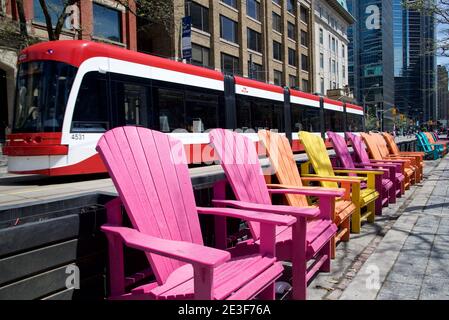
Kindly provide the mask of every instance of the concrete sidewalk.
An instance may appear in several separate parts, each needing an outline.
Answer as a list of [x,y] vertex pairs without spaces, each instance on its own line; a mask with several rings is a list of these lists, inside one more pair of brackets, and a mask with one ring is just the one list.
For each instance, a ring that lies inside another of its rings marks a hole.
[[436,166],[429,165],[426,170],[429,175],[422,184],[415,189],[407,204],[396,213],[399,217],[382,239],[352,280],[343,291],[339,299],[380,299],[384,300],[401,299],[449,299],[449,171],[449,157],[439,161]]

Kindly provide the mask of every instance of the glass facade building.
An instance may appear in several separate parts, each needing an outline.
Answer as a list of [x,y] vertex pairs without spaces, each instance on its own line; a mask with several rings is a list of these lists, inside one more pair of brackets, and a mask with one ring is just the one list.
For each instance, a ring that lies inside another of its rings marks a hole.
[[431,120],[437,120],[437,105],[436,84],[437,74],[436,55],[434,51],[434,47],[436,36],[435,18],[424,10],[418,11],[405,8],[402,4],[403,0],[394,0],[394,22],[395,84],[395,103],[400,112],[406,114],[411,118],[421,123]]
[[348,9],[355,18],[357,22],[349,28],[350,45],[349,48],[349,75],[350,87],[359,103],[365,106],[366,111],[373,115],[378,114],[383,114],[384,124],[384,129],[389,129],[392,125],[389,115],[394,105],[394,63],[393,40],[393,5],[392,0],[347,0]]

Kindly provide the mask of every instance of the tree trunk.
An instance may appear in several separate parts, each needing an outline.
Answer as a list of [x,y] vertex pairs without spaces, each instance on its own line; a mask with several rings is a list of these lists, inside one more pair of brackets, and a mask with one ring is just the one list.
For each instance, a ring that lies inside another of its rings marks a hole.
[[20,33],[24,38],[28,38],[28,32],[26,24],[26,20],[23,3],[23,0],[16,0],[17,7],[19,18],[19,23]]

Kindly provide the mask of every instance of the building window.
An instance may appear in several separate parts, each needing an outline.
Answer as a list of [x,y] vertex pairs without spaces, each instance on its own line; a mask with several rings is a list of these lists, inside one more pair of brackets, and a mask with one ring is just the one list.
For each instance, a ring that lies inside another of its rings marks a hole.
[[205,32],[209,32],[209,9],[196,3],[192,1],[186,1],[185,7],[187,16],[191,16],[191,19],[192,27],[201,30]]
[[336,50],[336,43],[335,38],[332,38],[332,52],[334,52],[335,54]]
[[122,12],[93,2],[93,35],[100,38],[106,39],[117,42],[122,42]]
[[301,45],[306,46],[304,47],[308,47],[309,44],[308,39],[308,33],[306,31],[302,30],[301,31]]
[[[64,7],[64,1],[60,0],[47,0],[46,3],[51,19],[54,28],[54,25],[55,27],[59,17]],[[33,21],[45,24],[46,23],[44,14],[41,6],[39,2],[39,0],[34,0],[33,3],[34,16]]]
[[290,22],[288,22],[288,38],[293,39],[291,40],[296,40],[296,30],[295,30],[296,28],[294,24]]
[[345,46],[346,45],[342,44],[342,57],[345,58]]
[[325,88],[324,78],[321,78],[320,81],[320,90],[321,94],[324,94]]
[[320,53],[320,69],[324,69],[324,54],[322,53]]
[[254,19],[258,21],[260,21],[260,4],[258,1],[254,0],[247,0],[246,5],[247,3],[247,15]]
[[321,45],[325,44],[324,43],[324,32],[322,28],[320,28],[319,31],[319,40]]
[[278,31],[276,32],[282,33],[282,27],[281,16],[274,12],[272,12],[272,26],[273,30]]
[[274,84],[280,86],[283,84],[283,79],[282,81],[283,75],[282,77],[282,72],[277,70],[274,70]]
[[223,53],[221,53],[221,64],[222,72],[228,74],[240,74],[239,63],[239,58]]
[[332,74],[335,74],[336,72],[336,64],[335,60],[332,60]]
[[306,22],[304,23],[308,23],[308,18],[309,12],[308,14],[308,9],[302,6],[300,6],[300,17],[301,21]]
[[219,0],[222,2],[234,8],[237,8],[237,0]]
[[302,91],[307,92],[309,92],[309,81],[306,79],[302,79]]
[[289,86],[290,88],[294,88],[298,89],[298,78],[296,76],[290,75],[289,76]]
[[198,65],[200,66],[209,67],[210,65],[210,49],[196,44],[192,44],[192,64]]
[[288,48],[288,64],[292,66],[297,66],[297,62],[296,51],[294,49],[290,48]]
[[273,59],[280,61],[283,61],[282,56],[282,47],[281,43],[277,42],[278,41],[273,41]]
[[293,14],[295,14],[296,10],[296,0],[286,0],[287,2],[287,11]]
[[342,76],[344,80],[346,78],[346,74],[345,65],[343,65],[342,68]]
[[281,0],[272,0],[272,2],[273,2],[280,6],[281,4]]
[[221,38],[231,42],[238,43],[238,31],[237,22],[234,21],[224,16],[220,16],[220,36]]
[[254,51],[258,52],[262,52],[262,38],[261,33],[255,31],[249,28],[247,28],[247,44],[248,48]]
[[301,69],[304,71],[309,71],[309,69],[308,56],[307,56],[303,54],[301,56]]
[[248,76],[250,79],[254,79],[260,81],[265,81],[265,75],[261,65],[250,61],[248,61]]

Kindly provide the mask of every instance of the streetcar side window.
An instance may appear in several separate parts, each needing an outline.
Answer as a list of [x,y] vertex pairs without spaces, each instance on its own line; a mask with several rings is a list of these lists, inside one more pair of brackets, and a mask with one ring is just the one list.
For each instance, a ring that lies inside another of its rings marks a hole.
[[75,106],[72,124],[72,132],[105,132],[110,128],[109,117],[107,86],[107,80],[105,75],[98,72],[89,72],[84,77],[81,84]]
[[205,130],[219,127],[219,121],[218,123],[219,113],[218,115],[220,102],[217,94],[208,93],[190,90],[186,90],[185,100],[186,102],[186,119],[187,131],[195,133],[205,132]]
[[344,125],[344,113],[338,111],[325,109],[324,111],[325,125],[325,131],[345,132]]
[[315,132],[320,132],[320,109],[316,107],[306,106],[307,105],[292,104],[291,108],[292,132],[304,131]]
[[237,123],[237,127],[244,131],[251,129],[256,132],[261,129],[275,129],[280,132],[284,132],[284,114],[283,109],[284,107],[283,102],[281,102],[242,95],[236,95]]
[[163,132],[171,132],[176,129],[185,128],[184,119],[184,92],[181,90],[172,89],[157,87],[153,87],[153,97],[154,105],[158,107],[159,111],[159,130]]
[[358,132],[363,131],[363,116],[355,114],[349,113],[347,113],[347,130],[350,132]]

